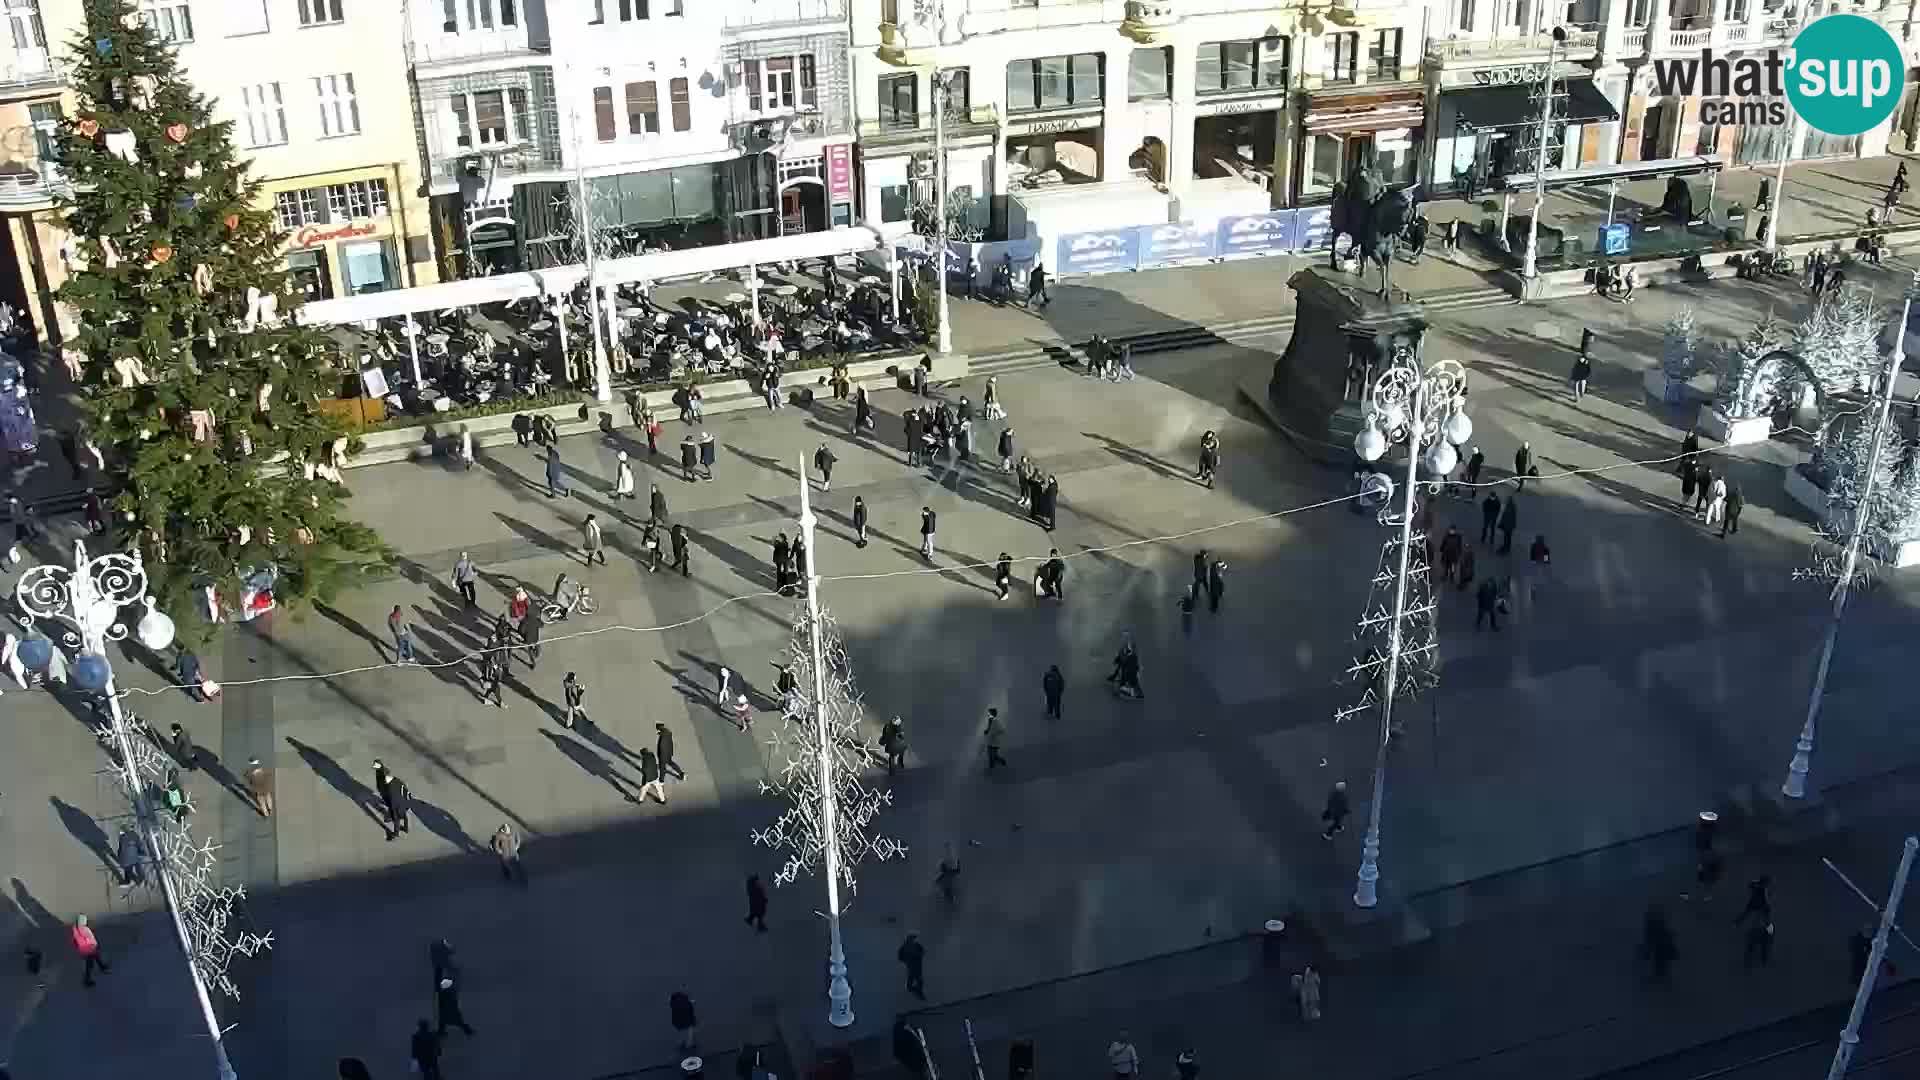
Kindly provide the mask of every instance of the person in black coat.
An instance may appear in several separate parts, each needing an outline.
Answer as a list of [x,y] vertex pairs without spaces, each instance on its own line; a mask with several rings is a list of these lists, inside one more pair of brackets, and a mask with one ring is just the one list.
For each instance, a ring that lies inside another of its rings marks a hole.
[[1014,451],[1015,453],[1014,434],[1012,427],[1005,427],[1000,434],[997,443],[997,450],[1001,460],[1001,471],[1006,472],[1012,471]]
[[997,560],[995,581],[998,591],[998,599],[1005,599],[1009,596],[1012,574],[1012,558],[1009,553],[1002,551]]
[[1207,594],[1209,601],[1209,609],[1211,613],[1218,613],[1225,589],[1224,577],[1226,566],[1225,560],[1214,560],[1209,567],[1207,581]]
[[862,497],[856,496],[854,500],[851,519],[855,534],[856,546],[862,548],[867,547],[868,517],[868,510]]
[[1490,577],[1483,580],[1476,593],[1477,611],[1475,627],[1476,632],[1483,622],[1490,622],[1493,630],[1499,632],[1498,599],[1498,586],[1494,578]]
[[907,464],[911,467],[918,467],[921,463],[920,458],[923,433],[923,422],[919,409],[908,409],[903,418],[907,456]]
[[1529,442],[1523,442],[1522,446],[1516,450],[1514,461],[1514,473],[1519,485],[1520,489],[1524,490],[1524,480],[1529,474],[1529,469],[1532,463],[1532,455]]
[[1039,581],[1042,586],[1043,595],[1064,601],[1064,578],[1066,567],[1056,548],[1050,549],[1048,561],[1042,565]]
[[937,524],[937,515],[929,508],[923,506],[920,530],[920,534],[922,539],[921,552],[923,559],[930,562],[933,557],[934,546]]
[[1051,719],[1060,719],[1062,715],[1062,701],[1065,687],[1063,675],[1057,665],[1051,665],[1043,677],[1042,686],[1046,702],[1046,716]]
[[696,472],[699,462],[699,448],[694,438],[689,434],[681,443],[681,460],[684,481],[693,483],[696,479]]
[[1059,488],[1059,482],[1056,476],[1049,474],[1046,479],[1038,501],[1044,505],[1043,526],[1049,533],[1055,529],[1057,522],[1057,507]]
[[1479,448],[1474,447],[1465,467],[1465,482],[1469,485],[1477,484],[1485,462],[1485,455]]
[[668,505],[666,496],[657,484],[652,484],[650,498],[650,518],[657,525],[665,525],[669,519]]
[[532,443],[533,424],[531,420],[525,413],[514,415],[511,424],[512,429],[516,437],[517,447],[529,447]]
[[663,773],[670,772],[676,780],[685,778],[685,771],[675,760],[675,744],[673,734],[666,724],[657,722],[655,726],[657,733],[656,737],[655,754]]
[[403,780],[388,773],[380,792],[386,816],[387,840],[391,841],[401,834],[409,832],[411,802],[410,791]]
[[783,532],[778,534],[772,546],[771,556],[775,574],[776,588],[782,590],[787,587],[792,565],[792,546]]
[[857,388],[854,404],[853,434],[857,437],[865,431],[870,430],[874,427],[874,422],[872,410],[865,387]]
[[527,613],[520,623],[518,630],[520,638],[523,643],[530,670],[536,669],[541,649],[540,641],[543,623],[537,605],[530,605]]
[[410,1052],[417,1074],[424,1080],[443,1080],[439,1062],[441,1054],[441,1039],[432,1029],[430,1022],[426,1019],[420,1019],[416,1030],[411,1039]]
[[1517,526],[1517,495],[1510,495],[1504,503],[1499,520],[1499,528],[1501,535],[1501,544],[1497,553],[1502,555],[1510,553],[1513,534]]
[[1501,511],[1501,499],[1490,490],[1481,504],[1483,522],[1480,537],[1481,543],[1492,543]]
[[443,972],[436,989],[436,1008],[438,1019],[436,1035],[443,1037],[449,1027],[457,1027],[469,1036],[475,1035],[474,1030],[464,1018],[459,1001],[459,985],[455,973],[451,970]]
[[896,1019],[892,1031],[893,1052],[897,1063],[913,1077],[925,1077],[929,1073],[925,1048],[922,1043],[918,1030],[908,1023],[904,1014]]
[[688,534],[682,524],[674,524],[669,535],[674,568],[678,569],[684,577],[690,575],[689,548]]
[[745,920],[746,924],[754,927],[759,932],[766,932],[765,916],[768,906],[768,893],[758,874],[747,877],[746,886],[749,909]]
[[1739,516],[1744,506],[1744,494],[1738,482],[1730,481],[1728,487],[1720,537],[1724,538],[1731,532],[1737,533]]

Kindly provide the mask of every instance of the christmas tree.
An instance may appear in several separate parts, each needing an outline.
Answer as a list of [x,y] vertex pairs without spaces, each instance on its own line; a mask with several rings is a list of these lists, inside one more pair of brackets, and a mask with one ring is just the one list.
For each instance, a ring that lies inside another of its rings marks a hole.
[[[1717,382],[1718,404],[1730,418],[1745,419],[1763,414],[1771,387],[1755,385],[1760,360],[1768,354],[1787,346],[1791,340],[1791,331],[1770,311],[1736,344],[1722,347]],[[1775,381],[1790,369],[1779,364],[1769,382]]]
[[294,320],[299,295],[288,287],[274,218],[256,206],[259,184],[234,154],[228,123],[214,121],[208,102],[183,79],[170,48],[143,26],[130,0],[85,0],[86,30],[75,46],[70,72],[80,106],[59,130],[59,153],[76,192],[62,208],[78,262],[58,298],[75,313],[78,331],[65,346],[92,431],[117,485],[110,500],[125,543],[140,547],[157,597],[190,636],[204,636],[202,591],[211,585],[227,607],[237,602],[243,577],[275,573],[274,597],[280,604],[322,599],[389,557],[373,531],[344,517],[337,470],[344,432],[317,405],[340,386],[326,337]]
[[1666,325],[1663,344],[1662,369],[1669,379],[1682,381],[1689,379],[1695,372],[1697,365],[1696,351],[1698,344],[1693,312],[1689,307],[1677,313]]

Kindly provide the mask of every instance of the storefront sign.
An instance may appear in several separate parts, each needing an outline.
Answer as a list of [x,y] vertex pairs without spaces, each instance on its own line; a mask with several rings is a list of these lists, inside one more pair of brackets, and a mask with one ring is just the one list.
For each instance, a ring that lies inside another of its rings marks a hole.
[[831,198],[836,199],[851,197],[853,189],[851,151],[850,144],[841,143],[828,146],[825,151],[828,189]]
[[336,227],[304,226],[297,231],[292,238],[289,247],[297,249],[309,248],[337,240],[371,236],[379,230],[379,226],[373,222],[355,223],[350,222]]
[[1011,136],[1049,134],[1059,133],[1097,127],[1101,124],[1101,112],[1092,112],[1084,115],[1052,118],[1010,123],[1006,125],[1006,133]]
[[1061,275],[1098,273],[1137,269],[1139,262],[1140,230],[1135,228],[1119,230],[1066,234],[1059,238],[1056,272]]
[[[1476,69],[1442,69],[1442,85],[1447,87],[1525,85],[1537,85],[1545,77],[1546,62]],[[1560,78],[1591,77],[1591,70],[1584,66],[1562,61],[1556,74]]]
[[1295,251],[1317,250],[1324,248],[1330,243],[1332,230],[1330,205],[1299,210],[1295,239]]
[[1218,254],[1216,230],[1197,226],[1189,222],[1140,227],[1139,268],[1144,269],[1187,261],[1211,259]]
[[1218,254],[1228,256],[1274,252],[1285,252],[1293,249],[1297,224],[1297,211],[1283,210],[1264,214],[1227,217],[1219,220],[1216,231]]
[[1279,110],[1284,108],[1287,100],[1285,95],[1267,97],[1219,101],[1201,101],[1196,104],[1194,111],[1196,116],[1237,115]]

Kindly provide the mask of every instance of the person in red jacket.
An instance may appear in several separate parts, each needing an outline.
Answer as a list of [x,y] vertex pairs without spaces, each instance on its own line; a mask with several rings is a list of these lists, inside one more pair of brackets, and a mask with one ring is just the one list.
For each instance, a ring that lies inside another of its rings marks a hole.
[[96,967],[103,973],[111,970],[103,957],[98,942],[85,914],[77,917],[70,934],[76,951],[83,959],[83,985],[90,988],[94,985],[93,971]]

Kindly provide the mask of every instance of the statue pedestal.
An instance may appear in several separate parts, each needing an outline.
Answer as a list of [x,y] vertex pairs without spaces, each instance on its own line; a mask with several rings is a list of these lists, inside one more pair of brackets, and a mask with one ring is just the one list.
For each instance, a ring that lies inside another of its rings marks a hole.
[[1326,464],[1346,467],[1356,463],[1352,442],[1362,426],[1362,399],[1367,386],[1381,372],[1395,340],[1416,340],[1427,328],[1423,306],[1407,299],[1382,300],[1358,278],[1337,274],[1322,267],[1311,267],[1295,273],[1287,282],[1296,294],[1296,319],[1291,339],[1274,366],[1263,400],[1249,393],[1280,431],[1309,457]]

